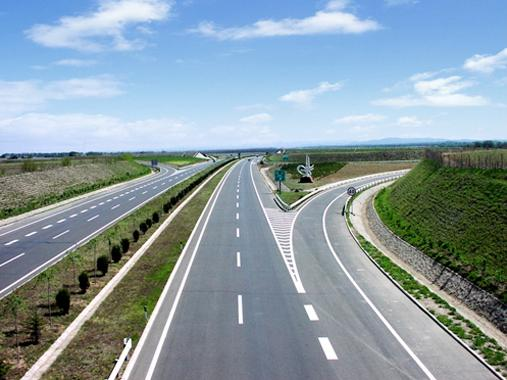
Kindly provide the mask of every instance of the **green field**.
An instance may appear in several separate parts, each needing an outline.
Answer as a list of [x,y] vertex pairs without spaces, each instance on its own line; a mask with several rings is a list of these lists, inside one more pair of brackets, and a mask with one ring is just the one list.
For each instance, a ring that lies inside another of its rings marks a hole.
[[145,155],[141,156],[136,156],[135,159],[140,160],[146,161],[157,160],[158,162],[167,164],[178,167],[178,168],[193,164],[199,163],[201,162],[205,162],[205,160],[193,157],[194,156],[172,155]]
[[432,160],[424,160],[407,175],[388,188],[380,192],[376,199],[376,208],[383,221],[395,233],[430,256],[459,273],[477,285],[499,297],[503,302],[507,302],[507,170],[497,169],[462,169],[445,167]]

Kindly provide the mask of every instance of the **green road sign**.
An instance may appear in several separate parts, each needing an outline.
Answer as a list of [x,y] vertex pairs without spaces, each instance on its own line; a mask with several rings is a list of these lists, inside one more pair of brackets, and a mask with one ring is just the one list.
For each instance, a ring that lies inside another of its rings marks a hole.
[[275,173],[275,181],[280,181],[278,182],[285,181],[285,176],[286,172],[285,171],[281,169],[276,169],[274,175]]

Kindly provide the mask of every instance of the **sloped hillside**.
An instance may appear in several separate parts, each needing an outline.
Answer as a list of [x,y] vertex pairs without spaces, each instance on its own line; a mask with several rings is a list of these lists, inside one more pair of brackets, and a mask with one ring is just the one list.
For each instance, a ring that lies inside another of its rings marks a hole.
[[410,243],[467,278],[482,288],[498,296],[503,302],[507,302],[507,170],[497,169],[462,169],[445,167],[434,160],[425,159],[407,175],[379,194],[376,199],[376,208],[383,221],[391,230]]

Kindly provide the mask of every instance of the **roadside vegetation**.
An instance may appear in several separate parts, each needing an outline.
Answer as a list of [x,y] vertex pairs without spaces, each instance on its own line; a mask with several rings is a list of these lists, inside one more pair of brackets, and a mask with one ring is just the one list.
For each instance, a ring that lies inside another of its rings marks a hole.
[[396,234],[425,253],[458,273],[483,289],[495,295],[505,303],[507,299],[507,169],[452,168],[444,166],[436,160],[426,159],[407,175],[379,193],[375,201],[375,207],[384,223]]
[[[137,250],[151,235],[155,227],[166,219],[170,212],[196,187],[208,176],[226,163],[224,162],[184,181],[146,204],[87,243],[69,254],[63,259],[0,301],[0,317],[2,321],[0,328],[0,368],[8,368],[6,379],[16,379],[21,377],[29,368],[47,349]],[[37,318],[39,323],[31,323],[32,318]],[[35,344],[34,336],[38,337]]]
[[63,352],[44,377],[46,379],[65,378],[67,373],[72,373],[75,378],[84,379],[106,379],[114,364],[114,360],[123,349],[123,339],[130,336],[133,340],[133,348],[137,344],[147,322],[144,313],[145,308],[150,316],[156,304],[180,254],[208,200],[227,170],[225,170],[212,179],[190,203],[185,206],[166,229],[140,259],[133,268],[99,308],[94,315],[83,327],[71,343]]
[[[484,358],[488,364],[492,366],[505,377],[507,374],[507,353],[494,339],[487,336],[472,322],[465,318],[453,307],[438,295],[419,282],[409,273],[394,263],[391,259],[386,256],[354,229],[349,216],[349,209],[352,202],[348,202],[346,215],[347,223],[358,240],[361,247],[379,267],[380,267],[397,283],[412,296],[439,321],[471,348]],[[357,197],[357,193],[351,200],[352,201]]]
[[57,160],[37,160],[27,159],[21,162],[8,163],[2,162],[0,166],[4,171],[4,175],[0,177],[0,219],[6,218],[17,215],[89,192],[118,183],[142,176],[150,172],[149,168],[134,161],[130,155],[115,157],[101,157],[85,159],[72,159],[67,157]]
[[292,191],[288,192],[287,191],[283,191],[277,193],[280,198],[288,205],[290,205],[295,202],[302,198],[308,194],[308,192],[304,191],[300,191],[296,192]]
[[159,163],[163,163],[171,165],[179,168],[190,165],[199,163],[206,162],[206,160],[198,158],[192,156],[182,155],[164,155],[142,155],[134,157],[138,160],[147,161],[155,160],[159,162]]

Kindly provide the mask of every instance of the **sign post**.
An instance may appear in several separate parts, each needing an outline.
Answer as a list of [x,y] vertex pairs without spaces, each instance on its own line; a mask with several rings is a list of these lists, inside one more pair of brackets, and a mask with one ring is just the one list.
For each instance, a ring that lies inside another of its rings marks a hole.
[[[355,195],[357,191],[356,188],[351,186],[347,190],[347,194],[351,197]],[[352,201],[350,211],[353,216],[353,203]]]
[[278,191],[281,192],[281,189],[282,181],[285,181],[286,176],[286,172],[282,169],[276,169],[274,175],[275,173],[275,181],[279,182],[278,183]]

